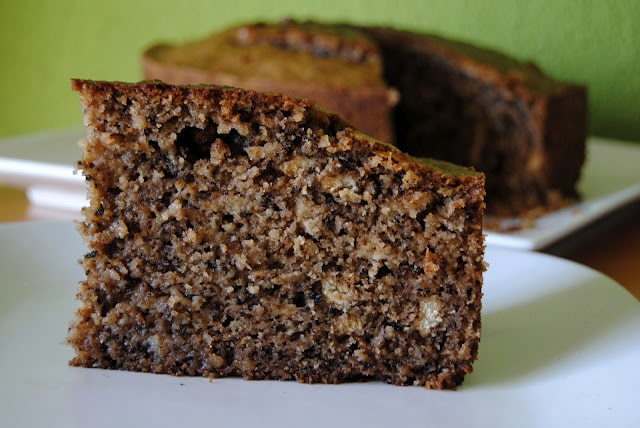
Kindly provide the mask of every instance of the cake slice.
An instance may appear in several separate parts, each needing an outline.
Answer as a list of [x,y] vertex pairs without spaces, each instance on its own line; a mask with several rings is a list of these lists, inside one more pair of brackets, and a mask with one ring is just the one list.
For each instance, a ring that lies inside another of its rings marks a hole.
[[80,93],[87,133],[80,168],[87,179],[89,204],[78,227],[89,249],[81,262],[86,273],[77,295],[81,303],[66,339],[76,352],[71,365],[206,377],[240,376],[249,379],[275,379],[330,383],[375,379],[394,384],[449,388],[460,384],[476,358],[480,339],[484,243],[482,234],[484,174],[440,161],[418,160],[362,134],[309,100],[218,86],[173,86],[156,82],[132,84],[73,80],[72,87]]

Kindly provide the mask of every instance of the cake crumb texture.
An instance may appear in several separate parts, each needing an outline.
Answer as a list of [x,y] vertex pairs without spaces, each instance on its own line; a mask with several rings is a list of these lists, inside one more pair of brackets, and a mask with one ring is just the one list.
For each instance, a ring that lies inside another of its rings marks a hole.
[[78,165],[87,179],[89,202],[78,228],[89,249],[81,262],[87,275],[78,288],[79,306],[66,340],[77,352],[70,365],[178,375],[292,380],[314,383],[378,380],[399,385],[423,385],[430,388],[452,388],[461,383],[476,359],[481,333],[481,306],[484,245],[482,226],[484,203],[484,174],[440,162],[420,161],[354,130],[338,116],[319,109],[311,100],[216,86],[172,86],[153,81],[134,84],[72,80],[72,86],[80,95],[87,129],[83,157]]

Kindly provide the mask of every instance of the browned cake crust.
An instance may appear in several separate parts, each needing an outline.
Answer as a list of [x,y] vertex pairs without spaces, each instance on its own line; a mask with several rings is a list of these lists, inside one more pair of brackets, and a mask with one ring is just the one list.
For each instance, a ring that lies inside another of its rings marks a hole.
[[487,175],[487,212],[493,216],[531,218],[574,202],[579,198],[576,187],[584,161],[587,124],[587,99],[585,87],[560,82],[549,77],[532,64],[520,62],[494,51],[430,35],[385,28],[358,27],[348,25],[285,21],[281,23],[242,25],[193,43],[155,46],[146,51],[143,58],[146,77],[174,83],[214,83],[281,92],[311,98],[348,119],[358,128],[381,140],[394,143],[412,155],[443,159],[459,164],[473,166]]
[[77,294],[81,303],[66,339],[77,351],[71,365],[182,375],[239,376],[249,379],[294,379],[304,382],[340,382],[369,379],[439,388],[455,387],[472,369],[480,338],[484,242],[482,233],[484,174],[442,162],[417,160],[355,131],[335,115],[319,110],[312,101],[215,86],[171,86],[155,82],[131,84],[73,80],[73,88],[80,93],[87,130],[83,159],[78,163],[88,183],[89,204],[78,227],[89,249],[82,262],[86,275]]
[[326,109],[337,112],[358,129],[382,141],[393,142],[390,108],[399,100],[396,91],[388,87],[382,78],[382,65],[377,46],[365,35],[355,29],[342,26],[328,26],[311,23],[300,24],[292,22],[269,25],[259,24],[238,26],[197,41],[176,46],[164,44],[153,46],[144,53],[143,60],[144,75],[148,79],[157,79],[174,84],[198,84],[205,83],[247,88],[260,91],[269,91],[313,99]]

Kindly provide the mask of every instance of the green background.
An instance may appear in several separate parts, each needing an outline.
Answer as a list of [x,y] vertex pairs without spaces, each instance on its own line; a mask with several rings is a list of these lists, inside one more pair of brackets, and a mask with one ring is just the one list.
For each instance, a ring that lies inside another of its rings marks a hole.
[[589,85],[590,134],[640,142],[640,38],[634,26],[640,22],[640,0],[530,0],[525,2],[502,0],[418,0],[404,1],[360,0],[200,1],[163,0],[144,2],[132,0],[93,1],[89,0],[1,0],[0,5],[0,44],[2,65],[0,69],[0,136],[69,127],[81,125],[81,112],[76,94],[70,90],[69,79],[73,77],[96,79],[135,81],[141,78],[140,54],[144,48],[159,41],[175,42],[201,37],[232,24],[260,20],[276,20],[286,16],[312,19],[389,25],[409,29],[433,32],[501,50],[518,58],[533,60],[547,72],[555,77]]

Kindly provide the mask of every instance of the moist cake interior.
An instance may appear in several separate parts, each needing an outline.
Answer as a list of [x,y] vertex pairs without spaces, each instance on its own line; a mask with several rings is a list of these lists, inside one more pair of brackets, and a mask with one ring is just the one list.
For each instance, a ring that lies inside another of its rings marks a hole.
[[67,339],[77,352],[72,365],[181,375],[240,376],[249,379],[294,379],[304,382],[340,382],[369,379],[439,388],[455,387],[472,369],[479,343],[484,243],[482,232],[484,174],[443,162],[416,159],[358,133],[333,114],[322,111],[312,101],[214,86],[170,86],[155,82],[131,84],[73,80],[73,87],[81,96],[87,132],[84,157],[79,165],[88,183],[90,203],[78,228],[89,248],[82,262],[86,275],[78,294],[81,303]]

